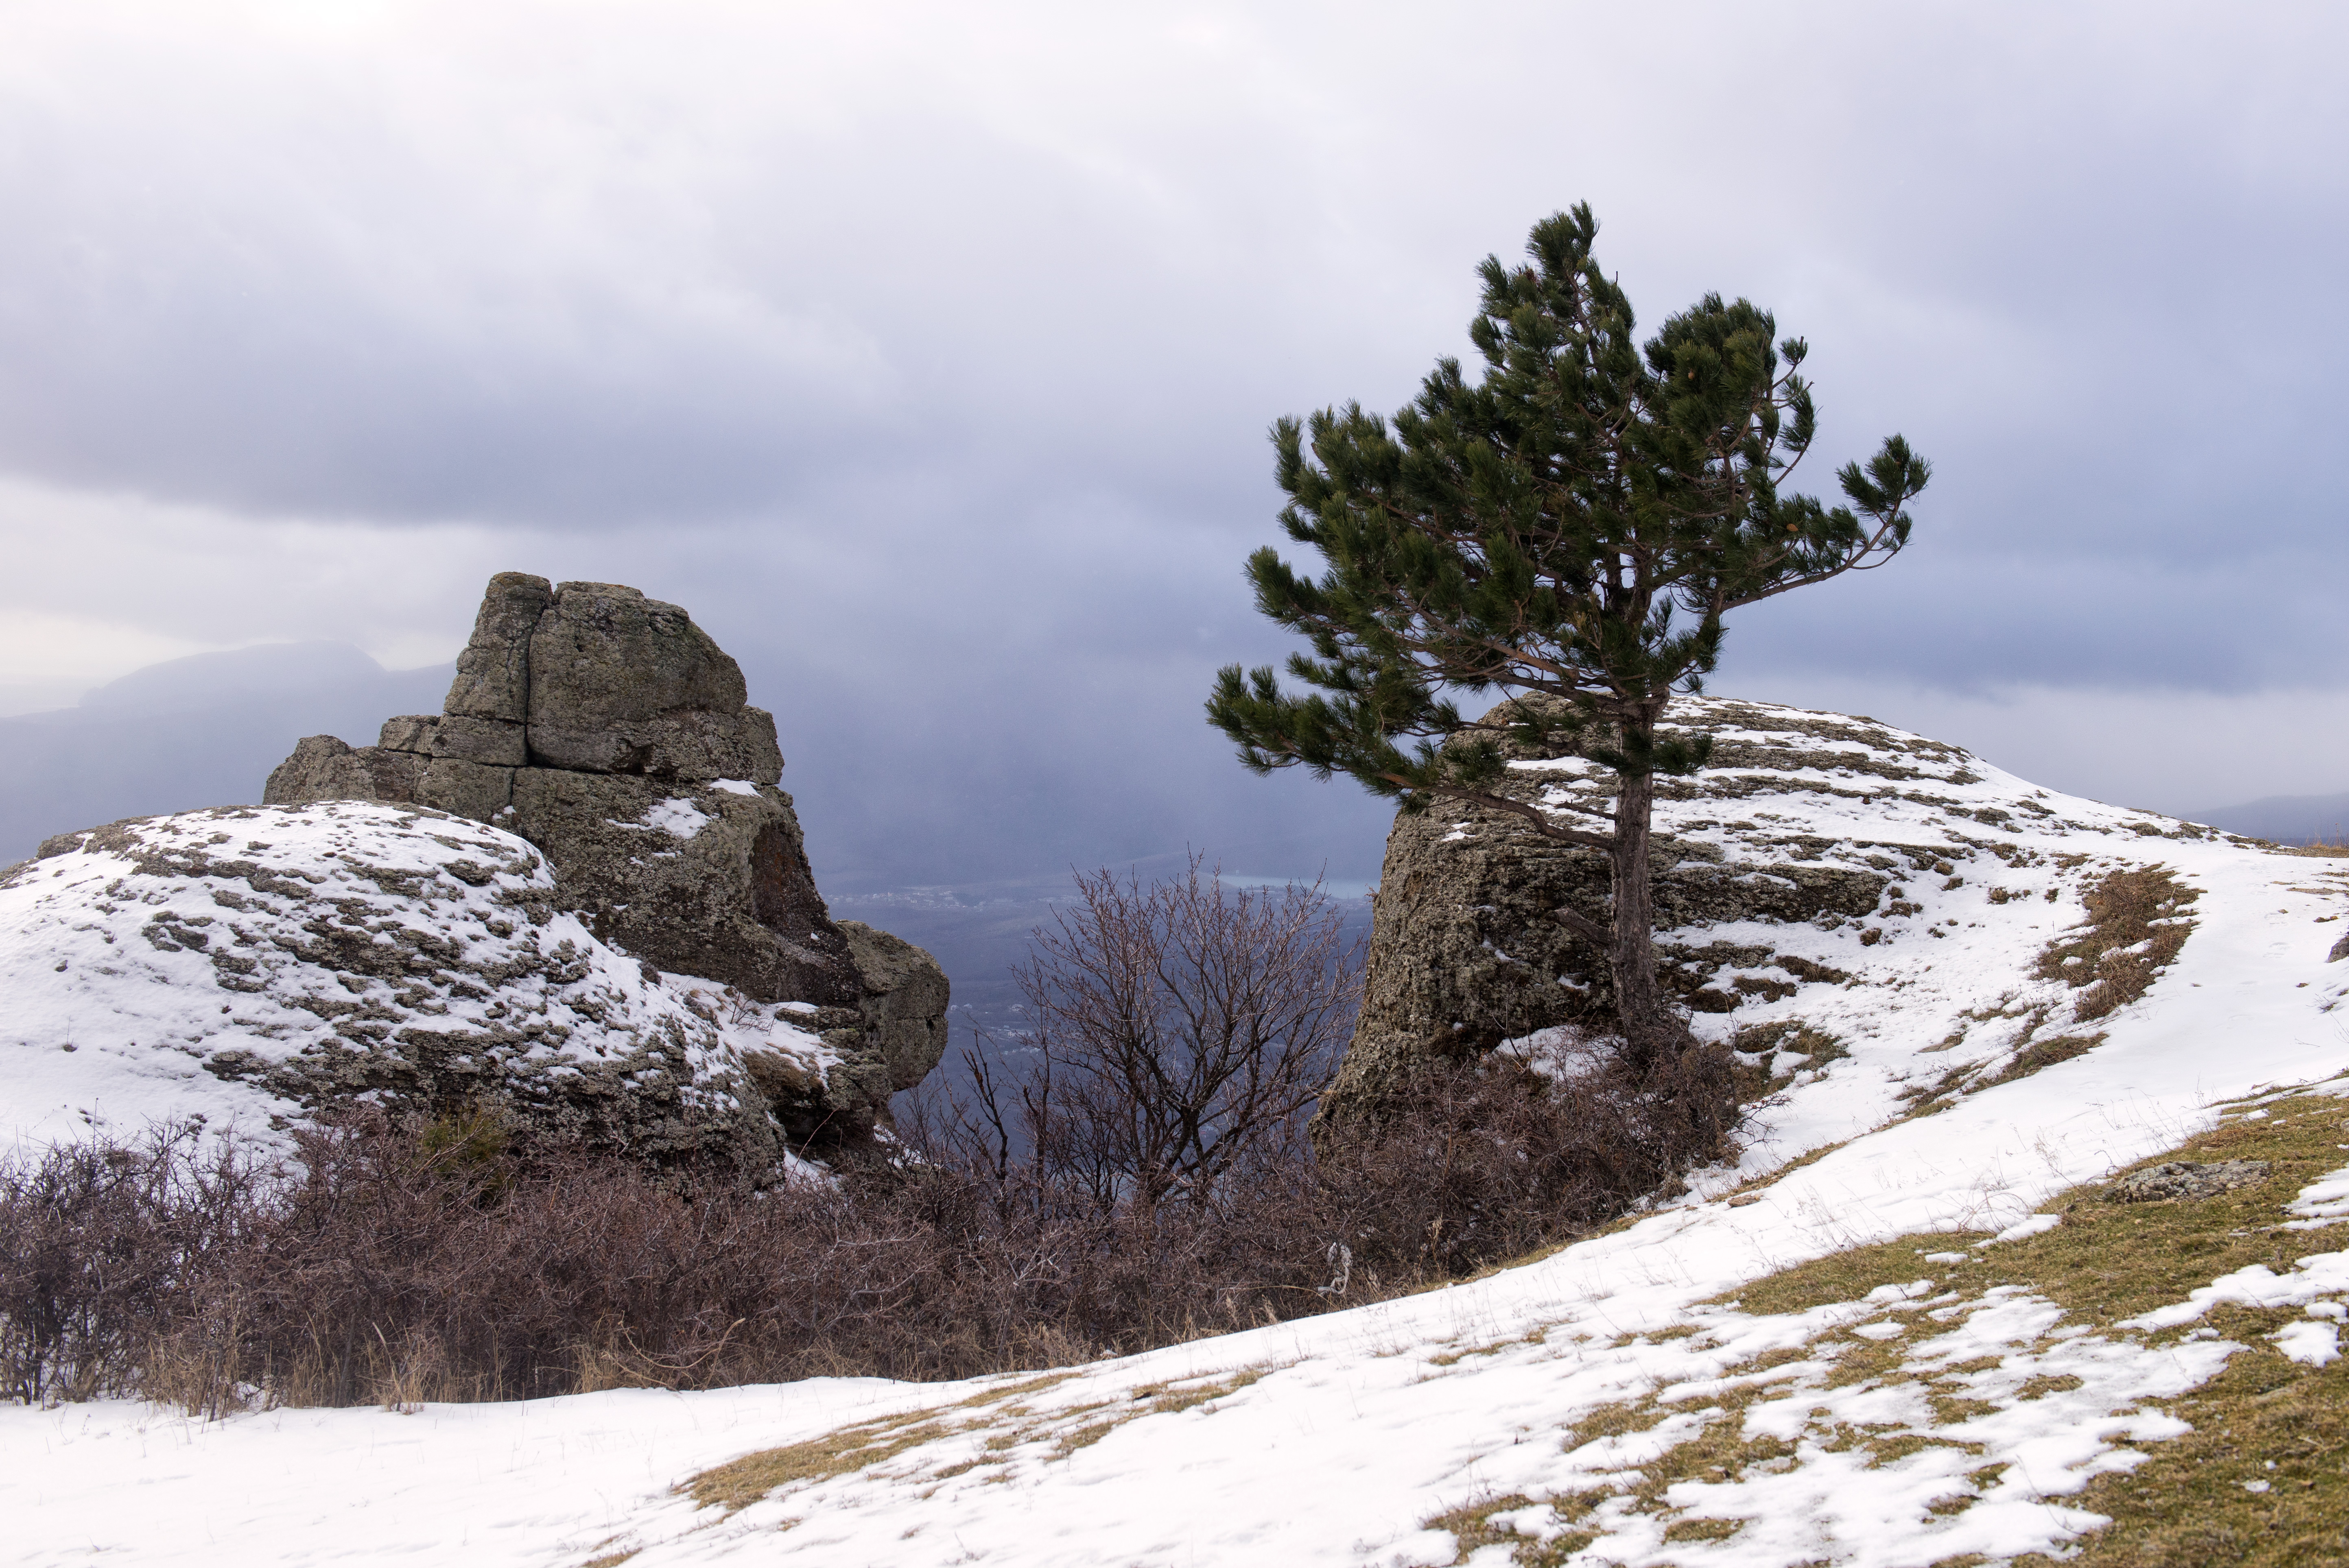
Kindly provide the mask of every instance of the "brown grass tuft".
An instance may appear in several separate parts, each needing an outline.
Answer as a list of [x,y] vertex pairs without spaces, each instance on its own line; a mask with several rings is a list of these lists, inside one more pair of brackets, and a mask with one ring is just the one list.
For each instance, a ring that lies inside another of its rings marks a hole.
[[911,1449],[948,1434],[947,1429],[926,1418],[933,1412],[925,1412],[853,1426],[806,1442],[760,1451],[698,1474],[682,1487],[700,1507],[719,1506],[732,1513],[768,1496],[779,1489],[797,1482],[820,1480],[881,1464]]
[[2157,974],[2175,959],[2194,925],[2185,910],[2199,897],[2198,892],[2180,883],[2167,867],[2157,866],[2110,872],[2083,893],[2089,918],[2084,926],[2049,944],[2037,962],[2036,974],[2088,992],[2075,1004],[2074,1017],[2082,1022],[2092,1021],[2141,997]]

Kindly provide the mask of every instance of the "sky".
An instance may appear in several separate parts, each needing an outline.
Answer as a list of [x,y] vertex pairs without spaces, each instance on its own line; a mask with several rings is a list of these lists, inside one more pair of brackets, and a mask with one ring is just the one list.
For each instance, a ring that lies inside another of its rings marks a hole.
[[1275,418],[1350,399],[1391,409],[1464,339],[1485,254],[1515,255],[1539,217],[1587,199],[1602,222],[1598,252],[1652,326],[1709,290],[1753,298],[1808,340],[1824,427],[1812,481],[1899,430],[1937,465],[1909,551],[1889,565],[1734,617],[1715,692],[1853,710],[1959,742],[2049,786],[2168,811],[2349,789],[2349,673],[2335,464],[2349,108],[2334,79],[2349,15],[2321,5],[1174,5],[569,3],[0,4],[0,713],[45,709],[155,660],[268,643],[344,640],[395,669],[450,659],[492,571],[626,583],[691,610],[775,713],[813,852],[885,881],[947,882],[1206,846],[1239,871],[1373,872],[1387,812],[1350,785],[1249,778],[1199,715],[1216,665],[1277,658],[1288,644],[1251,609],[1240,562],[1278,535],[1267,428]]

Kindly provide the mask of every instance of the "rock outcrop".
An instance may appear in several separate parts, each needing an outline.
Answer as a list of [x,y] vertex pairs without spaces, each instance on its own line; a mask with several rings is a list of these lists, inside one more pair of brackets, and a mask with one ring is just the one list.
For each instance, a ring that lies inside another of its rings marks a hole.
[[2272,1173],[2272,1163],[2264,1161],[2233,1160],[2214,1162],[2165,1161],[2117,1180],[2102,1195],[2104,1202],[2118,1203],[2200,1200],[2267,1181]]
[[782,1071],[812,1082],[838,1068],[835,1052],[789,1007],[738,1006],[729,1011],[598,941],[575,914],[563,911],[547,858],[518,836],[438,811],[347,799],[294,807],[222,808],[132,820],[48,840],[36,857],[0,875],[0,1100],[10,1139],[44,1141],[97,1131],[134,1139],[155,1122],[202,1121],[260,1137],[325,1111],[369,1103],[430,1118],[491,1101],[517,1126],[661,1163],[716,1159],[765,1173],[785,1160],[784,1135],[756,1081]]
[[[1804,926],[1827,932],[1917,914],[1899,883],[1909,877],[1944,879],[1981,851],[2009,856],[2012,833],[2048,810],[2010,779],[1983,788],[1989,770],[1962,750],[1860,718],[1723,699],[1682,699],[1671,715],[1715,735],[1711,764],[1695,779],[1659,780],[1653,856],[1660,965],[1667,983],[1697,1016],[1728,1014],[1839,973],[1792,954],[1774,933]],[[1379,1105],[1424,1057],[1469,1055],[1557,1027],[1604,1033],[1612,1026],[1611,985],[1604,958],[1550,917],[1563,904],[1604,920],[1609,877],[1602,856],[1543,839],[1513,815],[1443,803],[1423,815],[1397,817],[1376,896],[1363,1012],[1322,1114],[1335,1119]],[[1612,775],[1577,756],[1513,755],[1505,793],[1528,802],[1609,807]]]
[[355,748],[330,736],[306,738],[268,779],[265,804],[361,799],[429,808],[507,829],[541,849],[552,863],[557,899],[600,939],[667,972],[713,981],[756,1004],[799,1004],[836,1057],[820,1083],[763,1073],[785,1126],[800,1136],[862,1131],[884,1115],[890,1092],[917,1083],[944,1052],[947,982],[933,959],[907,943],[833,922],[815,885],[791,799],[778,786],[782,762],[771,716],[750,705],[740,668],[683,611],[626,587],[504,573],[492,579],[441,714],[388,720],[376,746]]

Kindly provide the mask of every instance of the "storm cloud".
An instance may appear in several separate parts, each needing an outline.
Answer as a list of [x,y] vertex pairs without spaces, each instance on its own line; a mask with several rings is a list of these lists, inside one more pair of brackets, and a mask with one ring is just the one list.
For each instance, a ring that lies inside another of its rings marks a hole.
[[1481,256],[1515,253],[1537,218],[1586,198],[1602,221],[1599,248],[1652,326],[1709,289],[1754,298],[1809,341],[1826,428],[1809,482],[1899,429],[1937,463],[1913,549],[1884,571],[1778,601],[1733,624],[1718,690],[1847,707],[1946,735],[2047,783],[2172,810],[2339,788],[2349,770],[2349,662],[2338,609],[2343,503],[2330,476],[2344,342],[2343,19],[2323,8],[1746,6],[1055,5],[109,5],[14,12],[0,80],[0,684],[23,711],[165,657],[268,642],[343,639],[398,668],[450,657],[491,571],[625,582],[690,608],[777,713],[814,852],[869,883],[959,882],[1208,845],[1255,870],[1373,874],[1385,813],[1350,787],[1247,778],[1198,716],[1211,669],[1285,651],[1249,607],[1238,563],[1278,532],[1265,428],[1275,417],[1350,398],[1391,408],[1464,338]]

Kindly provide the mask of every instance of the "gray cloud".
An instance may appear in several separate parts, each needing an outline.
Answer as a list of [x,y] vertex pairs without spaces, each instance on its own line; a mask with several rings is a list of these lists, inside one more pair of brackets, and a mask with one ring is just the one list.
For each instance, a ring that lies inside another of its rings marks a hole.
[[1197,721],[1207,671],[1282,651],[1247,607],[1238,561],[1276,533],[1264,428],[1274,416],[1349,397],[1392,407],[1464,336],[1477,258],[1579,197],[1651,326],[1708,288],[1752,295],[1811,340],[1827,429],[1811,481],[1899,428],[1939,463],[1914,553],[1879,574],[1791,598],[1734,626],[1723,690],[1834,682],[1982,698],[2013,686],[2241,694],[2349,683],[2334,599],[2343,504],[2327,483],[2344,232],[2344,108],[2329,76],[2349,26],[2331,15],[2084,7],[1684,6],[1627,17],[1557,5],[826,8],[599,6],[171,7],[93,3],[24,19],[0,77],[0,475],[60,495],[200,509],[209,521],[89,522],[62,540],[0,518],[19,557],[56,563],[0,604],[212,643],[352,634],[399,664],[447,656],[488,568],[636,582],[712,625],[781,715],[801,790],[968,865],[1143,851],[1185,836],[1352,844],[1381,814],[1347,789],[1247,779]]

